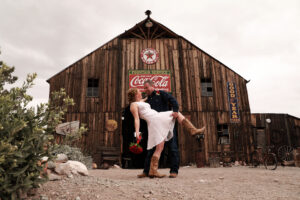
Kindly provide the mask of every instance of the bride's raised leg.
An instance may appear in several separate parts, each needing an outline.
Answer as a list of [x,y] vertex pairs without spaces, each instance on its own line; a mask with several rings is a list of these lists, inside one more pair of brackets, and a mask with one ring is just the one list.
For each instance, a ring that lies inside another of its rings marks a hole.
[[155,152],[154,153],[151,159],[149,175],[150,178],[155,178],[153,177],[162,178],[166,176],[167,175],[161,174],[158,172],[159,159],[162,151],[164,147],[164,141],[162,142],[156,146]]
[[199,135],[203,134],[205,130],[205,126],[201,127],[203,128],[198,129],[185,117],[179,112],[178,113],[178,117],[177,119],[179,123],[183,125],[183,127],[184,127],[189,131],[190,135],[194,136],[195,135]]

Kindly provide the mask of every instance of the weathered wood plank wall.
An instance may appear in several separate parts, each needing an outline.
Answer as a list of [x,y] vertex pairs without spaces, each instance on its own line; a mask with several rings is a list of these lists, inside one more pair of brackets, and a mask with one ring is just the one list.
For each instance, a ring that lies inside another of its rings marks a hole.
[[[261,113],[256,113],[251,115],[251,121],[252,125],[254,128],[254,134],[257,128],[258,129],[264,129],[265,131],[266,136],[266,140],[265,142],[267,146],[271,145],[275,147],[275,149],[277,149],[281,146],[286,145],[291,146],[295,148],[300,146],[300,119],[287,114],[281,114]],[[266,119],[270,119],[271,121],[270,123],[266,123]]]

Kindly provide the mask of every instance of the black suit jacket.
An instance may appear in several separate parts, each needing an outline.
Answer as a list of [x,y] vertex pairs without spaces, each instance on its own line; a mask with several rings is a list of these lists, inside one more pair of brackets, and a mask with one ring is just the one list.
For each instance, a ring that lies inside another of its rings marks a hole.
[[150,104],[151,108],[159,112],[173,110],[173,112],[178,112],[179,108],[177,100],[171,95],[168,93],[162,90],[158,90],[160,91],[153,91],[153,93],[149,96],[148,97],[146,102]]

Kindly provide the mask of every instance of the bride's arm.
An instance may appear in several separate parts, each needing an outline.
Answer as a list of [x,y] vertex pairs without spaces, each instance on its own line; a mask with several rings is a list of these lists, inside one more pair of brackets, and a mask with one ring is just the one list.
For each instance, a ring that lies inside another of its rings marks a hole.
[[136,103],[131,103],[130,108],[130,110],[134,118],[134,122],[135,128],[136,137],[139,138],[139,135],[140,131],[139,133],[140,125],[140,120],[138,112],[138,107]]

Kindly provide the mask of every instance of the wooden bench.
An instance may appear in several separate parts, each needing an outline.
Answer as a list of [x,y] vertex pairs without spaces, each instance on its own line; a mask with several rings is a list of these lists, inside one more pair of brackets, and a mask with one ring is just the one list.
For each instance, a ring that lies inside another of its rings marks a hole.
[[119,162],[120,154],[120,152],[112,151],[103,151],[101,155],[103,156],[101,156],[102,158],[102,162],[108,161],[112,161]]
[[97,152],[99,152],[101,156],[101,159],[100,164],[107,163],[111,165],[117,164],[120,165],[121,163],[120,159],[121,157],[120,148],[114,147],[108,147],[102,146],[98,148],[97,147]]

